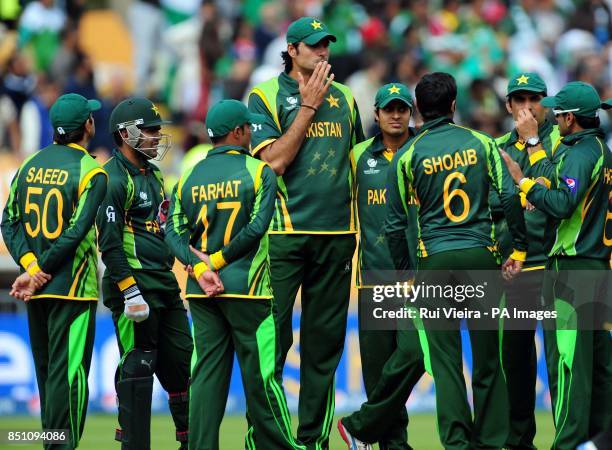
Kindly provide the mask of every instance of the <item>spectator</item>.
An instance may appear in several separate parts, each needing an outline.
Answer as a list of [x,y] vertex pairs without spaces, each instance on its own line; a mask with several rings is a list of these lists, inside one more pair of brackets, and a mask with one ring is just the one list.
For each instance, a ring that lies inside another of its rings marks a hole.
[[35,95],[25,103],[21,112],[20,120],[21,136],[21,150],[23,155],[27,156],[45,147],[53,142],[53,129],[51,125],[49,114],[49,110],[51,106],[60,95],[60,89],[56,81],[46,74],[39,77]]
[[59,46],[59,35],[65,24],[66,20],[65,13],[59,8],[54,5],[54,0],[42,0],[29,3],[22,14],[19,25],[19,46],[21,48],[31,43],[33,47],[35,56],[36,66],[39,71],[43,72],[48,70]]

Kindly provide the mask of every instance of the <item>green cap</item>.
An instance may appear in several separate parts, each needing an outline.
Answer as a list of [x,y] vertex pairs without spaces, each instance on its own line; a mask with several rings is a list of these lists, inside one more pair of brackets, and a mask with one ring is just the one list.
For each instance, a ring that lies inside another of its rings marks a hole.
[[515,74],[509,81],[507,91],[508,96],[515,92],[522,91],[526,91],[547,94],[547,87],[544,81],[537,73],[529,72]]
[[323,22],[311,17],[303,17],[289,24],[286,38],[288,43],[296,44],[295,43],[303,42],[309,45],[315,45],[323,39],[328,37],[331,42],[336,42],[336,38],[333,34],[329,33],[327,26]]
[[206,119],[206,125],[209,137],[220,137],[224,136],[230,132],[235,128],[247,124],[262,124],[265,120],[265,116],[260,114],[255,114],[249,111],[243,103],[237,100],[221,100],[212,107],[208,112]]
[[65,134],[68,132],[76,130],[86,122],[92,112],[101,109],[101,103],[97,100],[93,99],[89,100],[78,94],[74,93],[71,93],[60,96],[50,108],[50,119],[55,132],[61,134]]
[[375,99],[375,108],[383,108],[388,105],[391,101],[398,100],[404,102],[411,110],[413,107],[413,99],[408,89],[404,84],[398,83],[390,83],[383,86],[377,91]]
[[575,81],[567,84],[554,96],[542,98],[541,105],[552,109],[555,114],[567,112],[571,112],[578,116],[585,117],[596,117],[599,109],[608,109],[612,108],[612,98],[602,102],[596,90],[590,85],[583,82]]
[[110,133],[123,129],[130,125],[135,125],[139,128],[146,128],[159,126],[171,123],[162,119],[158,108],[153,102],[146,98],[135,97],[126,99],[121,102],[115,107],[111,113],[109,123],[109,129]]

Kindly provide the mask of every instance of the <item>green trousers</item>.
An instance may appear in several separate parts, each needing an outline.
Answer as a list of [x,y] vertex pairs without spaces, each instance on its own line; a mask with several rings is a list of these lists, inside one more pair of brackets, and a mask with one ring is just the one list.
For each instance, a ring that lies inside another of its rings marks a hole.
[[[536,432],[535,411],[537,368],[537,357],[535,343],[536,320],[522,320],[518,324],[509,319],[503,319],[502,348],[502,363],[508,392],[510,423],[510,431],[506,444],[506,448],[513,449],[535,449],[533,442]],[[524,271],[516,279],[504,284],[506,307],[524,310],[534,310],[541,305],[543,270]]]
[[[420,332],[425,359],[425,366],[434,380],[436,392],[436,405],[438,426],[441,442],[445,449],[500,449],[505,445],[508,434],[508,399],[500,362],[499,330],[470,329],[475,325],[473,321],[487,319],[468,319],[468,325],[473,359],[472,382],[474,413],[473,419],[468,401],[463,369],[461,338],[457,319],[448,319],[448,326],[455,329],[439,330],[439,323],[434,326],[430,320],[424,320],[425,333]],[[420,259],[415,284],[436,285],[454,285],[463,270],[484,270],[499,271],[497,260],[487,248],[472,248],[470,249],[442,252]],[[488,298],[502,299],[501,276],[498,283],[489,282],[486,292]],[[432,305],[451,305],[444,299],[429,299]]]
[[329,435],[333,419],[335,404],[335,372],[343,352],[350,292],[351,274],[351,265],[356,243],[354,235],[279,235],[272,234],[270,240],[271,280],[275,298],[281,346],[280,362],[282,367],[293,341],[292,316],[297,292],[301,286],[300,355],[300,396],[298,409],[299,423],[297,437],[310,450],[319,450],[328,448]]
[[547,358],[547,363],[554,366],[556,392],[554,407],[555,437],[552,448],[558,450],[572,449],[603,431],[612,429],[612,337],[608,331],[587,327],[580,321],[587,310],[583,306],[595,300],[601,302],[607,300],[609,307],[609,261],[575,257],[551,257],[548,265],[552,279],[552,292],[555,310],[557,314],[554,333],[548,333],[550,341],[546,350],[554,350]]
[[292,438],[291,420],[281,382],[281,370],[277,363],[278,345],[277,325],[273,313],[272,301],[268,300],[223,298],[219,299],[190,300],[190,309],[193,321],[193,335],[195,350],[192,364],[190,394],[190,437],[189,450],[219,450],[219,428],[225,411],[235,353],[239,362],[246,399],[250,427],[245,440],[245,448],[250,450],[305,449]]
[[[352,435],[365,442],[378,442],[380,450],[402,450],[411,449],[407,442],[407,434],[408,416],[405,404],[413,388],[424,372],[423,357],[417,332],[413,330],[364,330],[360,325],[359,334],[363,376],[368,400],[359,410],[341,420]],[[371,298],[362,288],[359,297]],[[360,298],[360,308],[363,298]]]
[[69,430],[70,440],[67,444],[45,444],[44,449],[65,450],[76,448],[83,433],[88,402],[88,377],[93,349],[97,301],[78,301],[49,298],[37,298],[26,303],[27,308],[30,342],[35,368],[40,397],[42,429],[62,429]]
[[[186,310],[177,290],[171,289],[164,291],[142,291],[143,296],[149,305],[150,309],[149,317],[144,321],[137,323],[126,318],[124,314],[124,306],[122,298],[112,295],[108,286],[104,284],[105,297],[104,302],[111,310],[121,358],[116,375],[116,381],[127,376],[131,369],[126,367],[133,366],[133,361],[129,361],[129,354],[134,350],[142,351],[154,354],[150,374],[142,374],[143,379],[147,375],[152,378],[154,372],[169,397],[169,407],[175,426],[177,441],[181,442],[181,448],[187,449],[188,433],[188,395],[190,368],[193,346]],[[127,450],[141,449],[146,450],[150,447],[150,434],[148,430],[150,422],[150,407],[152,391],[146,395],[149,404],[147,409],[140,405],[132,405],[132,395],[121,396],[118,389],[119,420],[122,432],[116,438],[122,441],[122,449]],[[133,412],[147,416],[141,418],[145,423],[135,422],[127,416]],[[132,432],[134,437],[120,436]],[[140,353],[133,353],[134,358],[139,358]]]

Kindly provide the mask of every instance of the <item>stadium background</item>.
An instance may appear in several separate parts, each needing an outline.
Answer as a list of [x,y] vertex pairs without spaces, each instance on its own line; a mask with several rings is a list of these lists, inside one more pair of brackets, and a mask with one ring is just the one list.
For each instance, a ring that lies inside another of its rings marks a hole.
[[[112,144],[106,128],[110,111],[122,98],[133,94],[150,96],[174,123],[167,129],[173,136],[174,146],[161,165],[170,189],[185,166],[208,144],[203,121],[209,105],[222,98],[244,99],[251,86],[282,71],[280,53],[285,47],[284,33],[289,22],[306,14],[322,18],[339,40],[331,48],[331,61],[336,79],[351,86],[358,102],[366,133],[374,129],[372,105],[377,87],[388,81],[401,81],[413,89],[421,74],[439,69],[454,74],[459,86],[457,122],[497,135],[513,127],[503,103],[508,76],[517,71],[539,71],[553,94],[568,80],[580,80],[593,84],[604,98],[612,97],[612,2],[608,0],[436,1],[410,0],[331,1],[311,0],[148,0],[53,0],[33,1],[2,0],[0,4],[0,206],[4,207],[10,181],[22,159],[50,142],[52,132],[48,124],[48,107],[65,91],[103,100],[103,109],[96,114],[97,135],[90,148],[102,162],[108,157]],[[8,297],[8,289],[17,271],[0,238],[0,417],[3,424],[20,423],[35,427],[37,422],[12,416],[38,413],[34,371],[29,350],[24,307]],[[96,344],[90,383],[90,412],[115,413],[113,378],[118,353],[108,310],[99,304]],[[364,400],[357,335],[355,296],[353,291],[345,351],[337,376],[337,410],[347,412]],[[432,413],[434,406],[432,379],[424,376],[408,403],[411,411]],[[290,352],[284,385],[292,411],[297,407],[299,345]],[[538,409],[547,410],[550,403],[539,333],[537,401]],[[241,415],[245,408],[239,376],[233,377],[227,413]],[[413,421],[428,433],[426,442],[436,442],[433,416],[429,414]],[[153,407],[156,412],[166,412],[165,395],[156,384]],[[84,444],[87,449],[89,427],[96,429],[96,422],[114,424],[112,417],[96,416],[87,423]],[[602,112],[602,124],[611,143],[612,120]],[[470,355],[469,344],[465,346],[465,373],[469,387]],[[539,414],[545,431],[550,429],[549,414]],[[242,433],[242,419],[238,416],[233,426]]]

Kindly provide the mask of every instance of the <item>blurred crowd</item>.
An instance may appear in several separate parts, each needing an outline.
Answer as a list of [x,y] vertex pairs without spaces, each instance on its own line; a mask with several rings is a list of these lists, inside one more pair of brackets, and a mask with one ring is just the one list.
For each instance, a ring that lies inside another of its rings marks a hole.
[[[279,73],[283,68],[280,53],[286,46],[284,34],[290,21],[304,15],[320,17],[339,39],[331,48],[331,61],[336,80],[348,84],[356,95],[366,132],[375,127],[372,103],[378,87],[388,81],[401,81],[414,90],[417,80],[428,71],[448,71],[456,77],[459,89],[456,121],[498,136],[513,126],[504,104],[508,77],[518,71],[539,71],[553,95],[566,81],[579,80],[593,84],[604,98],[612,97],[612,27],[611,0],[462,0],[216,0],[43,0],[35,1],[1,0],[0,5],[0,149],[21,159],[52,141],[47,109],[63,92],[77,92],[89,98],[100,98],[104,106],[96,117],[98,132],[89,149],[106,156],[113,146],[106,126],[111,109],[124,97],[134,94],[148,96],[161,104],[177,126],[180,136],[175,136],[175,149],[188,149],[207,140],[202,122],[209,106],[220,98],[244,99],[251,86]],[[111,9],[130,32],[133,64],[129,74],[99,77],[99,63],[81,47],[80,21],[91,9]],[[602,117],[603,127],[611,131],[610,116]]]

